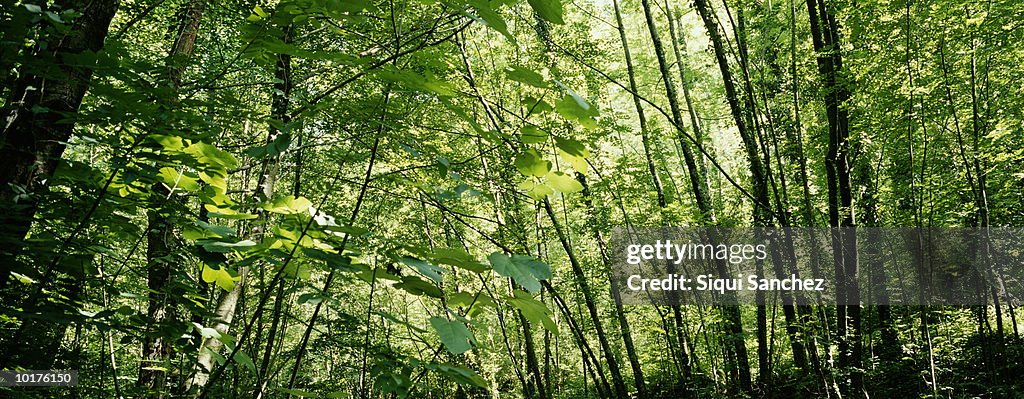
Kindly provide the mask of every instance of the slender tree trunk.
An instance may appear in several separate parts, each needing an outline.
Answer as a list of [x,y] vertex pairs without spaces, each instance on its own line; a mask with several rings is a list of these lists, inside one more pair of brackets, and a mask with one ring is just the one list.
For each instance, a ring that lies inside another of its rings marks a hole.
[[565,232],[559,223],[549,201],[545,199],[543,205],[555,230],[561,244],[567,255],[578,286],[584,298],[585,304],[593,323],[598,340],[612,376],[612,383],[616,397],[625,398],[629,396],[619,370],[618,362],[615,357],[606,334],[587,278],[584,273],[582,266],[578,260]]
[[[148,315],[155,328],[173,322],[178,318],[176,310],[177,301],[175,296],[166,293],[173,285],[176,261],[172,258],[176,239],[172,214],[178,211],[175,205],[181,205],[174,192],[161,183],[154,184],[153,200],[157,205],[147,211],[148,226],[147,233],[147,267],[149,295]],[[185,4],[179,13],[180,19],[175,31],[176,35],[166,62],[168,84],[176,90],[180,84],[185,69],[194,50],[206,0],[192,0]],[[159,336],[157,332],[150,332],[143,343],[138,385],[148,391],[147,397],[160,398],[165,397],[170,367],[162,367],[172,356],[171,337]],[[176,104],[178,99],[172,98],[171,103]]]
[[[278,54],[275,71],[275,94],[272,100],[272,118],[286,124],[290,122],[288,113],[292,88],[291,71],[291,56],[287,54]],[[261,398],[267,386],[273,352],[273,348],[281,321],[283,304],[286,299],[284,293],[284,284],[278,284],[274,301],[272,319],[257,378],[257,387],[255,398]],[[300,197],[301,180],[300,175],[301,156],[298,148],[296,156],[296,169],[292,196]],[[269,198],[273,196],[274,188],[270,180],[264,182],[261,188],[264,198]],[[291,43],[293,36],[293,25],[288,25],[283,30],[282,42]],[[273,142],[280,133],[274,127],[270,127],[267,142]],[[265,163],[262,169],[266,172],[272,172],[271,165]]]
[[[291,59],[289,55],[279,54],[276,61],[274,93],[271,102],[271,117],[284,125],[290,123],[289,112],[291,92],[293,87],[291,79]],[[221,294],[214,316],[214,329],[221,334],[226,334],[230,329],[241,300],[240,295],[246,288],[248,281],[248,267],[239,267],[239,281],[232,290]],[[223,345],[217,338],[205,338],[199,353],[195,375],[189,382],[189,390],[198,393],[203,392],[209,380],[209,374],[213,371],[215,358],[214,354],[219,352]],[[273,197],[278,180],[278,165],[281,154],[273,155],[266,154],[262,161],[257,184],[257,188],[262,198],[268,200]],[[273,342],[279,320],[282,297],[282,290],[278,289],[274,307],[274,316],[266,349],[270,349]],[[257,395],[260,395],[265,387],[266,370],[269,364],[266,352],[261,363]],[[265,143],[272,143],[285,133],[270,124]],[[292,39],[292,28],[289,24],[284,29],[282,41],[288,44]],[[264,227],[259,227],[252,232],[253,236],[258,237],[264,233]],[[264,213],[264,219],[269,218],[268,214]],[[265,289],[275,289],[271,286]]]
[[611,268],[613,267],[608,252],[606,242],[600,228],[601,224],[596,215],[593,198],[593,194],[590,188],[585,175],[577,171],[577,178],[583,185],[582,197],[587,210],[588,224],[596,241],[604,266],[608,271],[608,277],[616,318],[620,327],[620,331],[634,377],[635,388],[639,397],[646,397],[646,386],[643,375],[642,368],[637,355],[629,323],[625,313],[617,279],[613,278]]
[[631,95],[637,114],[640,128],[641,138],[647,168],[650,175],[655,189],[657,202],[659,208],[665,208],[667,204],[663,186],[657,170],[653,155],[653,144],[649,133],[647,118],[642,105],[641,100],[637,94],[639,92],[636,81],[636,73],[626,34],[621,12],[618,0],[613,0],[613,4],[620,41],[622,44],[625,63],[626,63],[629,87],[633,95]]
[[868,397],[864,384],[862,364],[863,348],[861,337],[860,295],[857,283],[858,273],[857,242],[852,198],[849,129],[846,105],[850,97],[849,87],[839,81],[838,75],[843,72],[838,29],[833,12],[827,9],[824,0],[807,0],[813,45],[817,55],[818,70],[827,92],[824,99],[829,128],[826,162],[829,214],[830,224],[833,228],[832,240],[837,288],[837,336],[840,368],[849,376],[840,384],[843,397]]

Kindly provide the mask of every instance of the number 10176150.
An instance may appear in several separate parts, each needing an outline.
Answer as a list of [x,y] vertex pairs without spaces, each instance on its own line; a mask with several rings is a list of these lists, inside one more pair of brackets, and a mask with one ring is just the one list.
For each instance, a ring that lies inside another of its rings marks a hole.
[[77,370],[26,370],[22,371],[0,370],[0,386],[76,386],[78,381],[78,374]]

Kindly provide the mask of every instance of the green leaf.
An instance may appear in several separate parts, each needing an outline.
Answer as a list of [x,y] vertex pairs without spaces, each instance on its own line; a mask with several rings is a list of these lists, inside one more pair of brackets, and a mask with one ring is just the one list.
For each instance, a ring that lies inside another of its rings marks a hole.
[[201,244],[203,248],[210,252],[220,253],[224,253],[243,250],[257,245],[258,244],[250,240],[242,240],[234,243],[217,241],[210,241],[202,242]]
[[[515,43],[515,39],[509,32],[505,20],[491,5],[489,1],[485,0],[471,0],[466,2],[475,9],[477,15],[467,12],[470,17],[486,26],[490,27],[504,36],[508,41]],[[475,18],[477,16],[480,18]]]
[[551,162],[544,160],[538,152],[532,148],[518,155],[514,160],[514,164],[521,173],[527,176],[533,176],[540,177],[545,175],[551,170],[552,166]]
[[389,273],[383,268],[376,268],[372,270],[368,269],[357,273],[357,277],[364,281],[368,283],[372,282],[375,279],[380,280],[401,281],[402,278],[393,274]]
[[544,303],[534,299],[530,294],[516,289],[513,297],[505,297],[506,302],[520,310],[524,316],[532,323],[541,323],[545,328],[553,333],[558,334],[557,326],[551,317],[552,313]]
[[556,111],[565,118],[569,120],[574,120],[578,122],[584,127],[588,129],[593,129],[597,127],[597,123],[594,118],[598,115],[596,108],[587,103],[584,99],[574,92],[570,92],[570,94],[566,94],[555,106]]
[[218,269],[214,269],[204,263],[202,273],[202,280],[208,283],[215,283],[220,287],[226,291],[231,291],[235,285],[235,281],[227,270],[223,268]]
[[447,301],[448,305],[454,307],[468,307],[470,316],[479,312],[484,307],[496,305],[493,299],[488,295],[482,293],[476,294],[465,292],[457,292],[450,295]]
[[554,190],[549,186],[543,182],[534,181],[537,179],[527,178],[518,185],[519,188],[525,191],[528,196],[537,201],[541,201],[547,196],[554,193]]
[[193,322],[193,325],[203,338],[211,338],[221,340],[221,334],[217,330],[213,328],[205,327],[197,323]]
[[400,257],[399,260],[406,265],[414,267],[422,274],[438,283],[442,283],[442,278],[441,274],[445,270],[420,259],[408,257]]
[[449,320],[439,317],[430,317],[430,324],[438,334],[442,342],[448,351],[454,354],[461,354],[472,348],[472,334],[468,329],[464,323],[458,320]]
[[522,106],[524,106],[530,113],[530,115],[537,114],[545,112],[552,111],[554,108],[544,100],[531,97],[525,97],[521,102]]
[[517,66],[510,66],[506,68],[506,76],[511,80],[529,85],[538,88],[547,89],[551,88],[551,85],[545,81],[544,77],[537,72]]
[[504,276],[510,277],[525,289],[533,293],[539,292],[541,288],[539,280],[551,279],[551,272],[549,266],[533,257],[521,255],[515,255],[509,256],[499,252],[495,252],[488,256],[488,259],[497,273]]
[[286,264],[282,272],[283,275],[289,278],[295,279],[308,280],[311,276],[311,272],[309,266],[302,262],[297,261],[293,261]]
[[542,143],[546,141],[548,137],[548,133],[546,131],[542,130],[535,126],[530,125],[526,125],[520,128],[521,137],[521,141],[525,144],[529,144]]
[[267,18],[269,15],[258,5],[256,5],[253,9],[253,13],[257,15],[262,18]]
[[33,13],[39,13],[42,11],[40,6],[33,4],[26,4],[28,3],[22,5],[30,12]]
[[[268,156],[275,157],[284,152],[291,145],[292,137],[290,133],[282,133],[277,135],[277,137],[269,143],[263,146],[252,147],[245,150],[244,153],[258,159],[264,158]],[[271,124],[282,127],[277,128],[280,130],[287,127],[276,120],[271,120]]]
[[222,208],[212,204],[205,204],[204,207],[209,213],[209,217],[215,217],[224,219],[235,220],[254,219],[258,217],[257,215],[240,212],[230,208]]
[[394,285],[394,287],[404,290],[413,295],[420,296],[425,295],[436,298],[442,298],[443,294],[437,286],[415,276],[402,276],[402,282]]
[[149,135],[148,138],[159,144],[164,147],[164,149],[171,152],[175,152],[183,150],[185,147],[185,143],[182,137],[176,136],[153,135]]
[[556,137],[556,146],[562,151],[571,156],[583,158],[589,157],[589,152],[583,144],[575,140]]
[[485,272],[489,268],[481,263],[473,256],[464,250],[457,248],[437,248],[432,251],[432,258],[436,263],[445,264],[457,267],[477,273]]
[[170,167],[162,167],[159,175],[162,181],[169,187],[176,188],[190,192],[194,192],[200,189],[199,184],[197,179],[188,175],[180,173],[175,169]]
[[18,281],[23,284],[34,284],[36,281],[29,277],[25,275],[19,273],[13,272],[11,272],[11,275]]
[[528,2],[535,12],[544,19],[555,24],[564,24],[562,16],[563,12],[562,5],[560,0],[528,0]]
[[217,236],[218,237],[228,237],[233,236],[237,233],[234,230],[228,227],[210,224],[202,221],[195,221],[196,225],[204,230]]
[[559,192],[566,193],[574,193],[583,190],[583,187],[581,183],[571,176],[565,173],[558,171],[554,171],[546,174],[547,183],[550,187]]
[[233,357],[234,361],[242,365],[253,373],[257,372],[255,365],[250,357],[242,350],[238,350]]
[[237,163],[236,159],[229,153],[221,150],[212,145],[200,142],[197,142],[190,145],[184,149],[184,152],[190,154],[201,164],[221,169],[233,169]]
[[260,205],[261,208],[270,212],[282,214],[296,214],[307,213],[312,205],[312,203],[307,199],[303,197],[298,197],[286,196],[284,197],[280,197],[269,203],[265,203]]
[[435,371],[447,377],[458,384],[474,386],[485,388],[489,387],[486,380],[485,380],[472,370],[443,364],[426,364],[424,367]]

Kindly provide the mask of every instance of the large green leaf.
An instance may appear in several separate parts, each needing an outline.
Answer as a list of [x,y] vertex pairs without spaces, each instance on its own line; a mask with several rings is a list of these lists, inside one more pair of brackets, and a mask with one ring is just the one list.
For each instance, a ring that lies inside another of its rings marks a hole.
[[544,19],[555,24],[564,24],[564,21],[562,17],[563,12],[562,5],[560,0],[528,0],[528,2],[535,12]]
[[580,191],[584,188],[581,183],[571,176],[565,173],[558,171],[554,171],[547,174],[546,177],[548,185],[555,190],[564,193],[571,193]]
[[530,149],[519,154],[514,160],[514,164],[521,173],[527,176],[533,176],[540,177],[545,175],[551,170],[552,166],[551,162],[544,160],[536,150]]
[[191,192],[199,191],[199,183],[195,175],[180,173],[175,169],[170,167],[164,167],[160,169],[160,176],[162,180],[167,186]]
[[235,284],[234,278],[231,275],[226,269],[222,268],[218,269],[214,269],[204,263],[201,278],[208,283],[216,283],[218,286],[226,291],[230,291],[234,288]]
[[508,30],[507,25],[504,19],[492,6],[488,0],[469,0],[467,3],[475,9],[475,14],[467,12],[470,17],[502,34],[508,40],[514,44],[515,40]]
[[256,367],[254,363],[250,357],[242,350],[238,350],[233,357],[234,361],[239,364],[240,364],[253,373],[257,373]]
[[408,257],[400,257],[399,260],[403,263],[414,268],[422,274],[438,283],[442,283],[442,278],[441,274],[445,270],[420,259]]
[[243,250],[257,245],[258,244],[250,240],[242,240],[237,242],[206,241],[201,243],[204,249],[210,252],[220,253],[224,253]]
[[418,296],[426,295],[431,297],[440,298],[444,296],[438,287],[416,276],[402,276],[402,282],[394,285],[394,287],[404,290],[411,294]]
[[510,277],[526,290],[535,293],[541,290],[540,280],[546,280],[551,278],[551,271],[549,266],[533,257],[521,255],[515,255],[509,256],[499,252],[495,252],[488,256],[488,258],[497,274]]
[[558,113],[567,119],[577,121],[584,127],[588,129],[593,129],[597,127],[597,123],[594,118],[598,115],[596,108],[589,104],[577,94],[573,92],[566,95],[556,103],[555,108]]
[[459,384],[475,386],[483,388],[487,388],[488,386],[487,381],[471,370],[459,367],[442,364],[426,364],[424,367],[435,371],[443,375],[449,379]]
[[514,296],[505,298],[506,302],[518,309],[522,312],[523,316],[527,318],[532,323],[540,323],[548,330],[556,334],[558,333],[557,326],[551,317],[552,313],[544,303],[535,299],[529,294],[519,290],[514,290]]
[[472,334],[464,323],[458,320],[449,320],[439,317],[430,317],[430,324],[438,334],[443,344],[448,351],[454,354],[461,354],[472,348],[472,343],[473,338]]
[[543,182],[535,181],[538,179],[528,178],[518,185],[519,188],[526,191],[527,195],[533,199],[538,201],[542,200],[547,196],[554,193],[554,190],[549,186]]
[[219,169],[233,169],[237,163],[236,159],[229,153],[219,149],[212,145],[201,142],[195,142],[183,150],[191,155],[202,164],[211,167],[215,167]]
[[485,307],[490,306],[492,307],[496,305],[493,299],[489,295],[482,293],[475,294],[460,291],[450,295],[447,301],[448,306],[453,307],[468,307],[469,311],[468,314],[472,315],[477,313]]
[[509,79],[535,87],[544,89],[551,88],[551,85],[545,80],[543,76],[536,72],[519,66],[510,66],[506,68],[506,75]]
[[489,268],[481,263],[473,256],[464,250],[457,248],[437,248],[432,251],[431,256],[436,263],[445,264],[457,267],[477,273],[484,272]]
[[532,144],[545,142],[549,136],[547,132],[535,126],[530,125],[526,125],[520,128],[521,137],[521,141],[525,144]]
[[286,196],[277,198],[269,203],[261,204],[261,208],[273,213],[286,214],[294,214],[307,213],[312,205],[312,203],[307,199],[303,197],[298,197]]

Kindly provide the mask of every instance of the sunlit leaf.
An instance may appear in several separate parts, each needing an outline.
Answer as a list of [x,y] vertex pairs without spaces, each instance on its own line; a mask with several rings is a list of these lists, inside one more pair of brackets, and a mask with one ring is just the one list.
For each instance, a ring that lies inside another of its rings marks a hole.
[[468,329],[464,323],[458,320],[449,320],[439,317],[431,317],[429,322],[437,333],[446,349],[453,354],[461,354],[472,348],[472,334]]
[[558,171],[553,171],[546,175],[547,184],[553,189],[562,193],[574,193],[583,190],[583,187],[581,183],[571,176],[565,173]]
[[519,290],[514,290],[514,296],[505,298],[506,302],[520,310],[524,316],[532,323],[540,323],[548,330],[556,334],[558,333],[558,328],[551,317],[552,313],[544,303],[535,299],[529,294]]
[[541,287],[540,280],[546,280],[551,278],[551,272],[549,266],[533,257],[521,255],[515,255],[509,256],[499,252],[495,252],[487,257],[494,269],[498,274],[512,278],[517,283],[525,289],[535,293],[540,291]]

